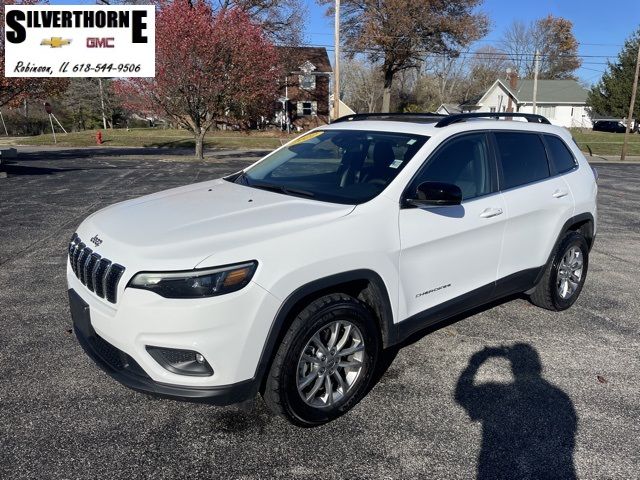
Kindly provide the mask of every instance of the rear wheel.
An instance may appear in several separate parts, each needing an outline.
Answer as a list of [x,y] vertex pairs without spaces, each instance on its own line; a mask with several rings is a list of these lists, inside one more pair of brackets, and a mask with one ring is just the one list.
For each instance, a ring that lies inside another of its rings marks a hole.
[[588,267],[588,245],[583,235],[577,232],[569,232],[562,240],[556,249],[551,262],[546,268],[545,273],[534,291],[530,296],[531,302],[543,308],[556,311],[564,310],[570,307],[577,299],[583,287],[586,278]]
[[277,352],[267,379],[263,396],[267,404],[274,412],[284,416],[291,422],[300,426],[314,426],[333,420],[353,407],[365,394],[373,373],[379,352],[379,337],[375,321],[366,306],[355,298],[342,294],[331,294],[314,301],[301,311],[292,324]]

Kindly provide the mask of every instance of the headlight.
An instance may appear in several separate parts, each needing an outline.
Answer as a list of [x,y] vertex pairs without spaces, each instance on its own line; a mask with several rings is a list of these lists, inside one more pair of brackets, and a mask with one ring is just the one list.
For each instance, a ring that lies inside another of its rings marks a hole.
[[198,298],[216,296],[240,290],[249,283],[257,267],[257,261],[245,262],[245,263],[213,268],[175,272],[144,272],[136,274],[128,285],[129,287],[149,290],[167,298]]

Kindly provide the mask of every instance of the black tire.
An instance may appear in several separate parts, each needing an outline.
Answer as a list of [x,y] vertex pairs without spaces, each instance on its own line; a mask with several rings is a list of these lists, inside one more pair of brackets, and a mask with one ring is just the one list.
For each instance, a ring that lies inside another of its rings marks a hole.
[[[344,414],[359,402],[366,393],[374,373],[380,350],[380,337],[376,322],[364,303],[350,296],[343,294],[330,294],[313,301],[298,314],[283,339],[273,360],[262,395],[268,407],[275,413],[283,416],[296,426],[309,427],[324,424]],[[349,322],[357,327],[362,338],[364,346],[362,357],[362,367],[353,384],[340,399],[330,406],[317,407],[307,404],[297,389],[298,362],[308,343],[315,334],[338,320]]]
[[[583,235],[578,232],[572,232],[567,233],[557,246],[548,265],[547,265],[542,278],[529,298],[533,304],[542,308],[554,311],[559,311],[567,309],[575,303],[583,287],[587,275],[589,259],[589,250],[587,242]],[[565,254],[573,247],[579,248],[582,254],[583,263],[581,276],[576,289],[568,298],[563,298],[558,291],[557,284],[559,271],[559,267]]]

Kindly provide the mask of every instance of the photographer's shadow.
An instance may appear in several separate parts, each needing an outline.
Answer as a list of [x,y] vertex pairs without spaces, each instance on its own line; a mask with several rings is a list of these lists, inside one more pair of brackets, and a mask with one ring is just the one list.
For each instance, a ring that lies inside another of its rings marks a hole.
[[[573,454],[577,424],[577,416],[571,400],[562,390],[548,382],[541,376],[542,366],[537,351],[529,344],[516,344],[511,347],[495,348],[486,348],[474,354],[457,382],[455,399],[467,412],[472,420],[482,422],[482,443],[477,466],[477,479],[513,478],[518,479],[567,479],[576,478],[573,460]],[[513,383],[490,383],[474,384],[474,378],[483,362],[492,357],[502,357],[510,361],[513,375]]]

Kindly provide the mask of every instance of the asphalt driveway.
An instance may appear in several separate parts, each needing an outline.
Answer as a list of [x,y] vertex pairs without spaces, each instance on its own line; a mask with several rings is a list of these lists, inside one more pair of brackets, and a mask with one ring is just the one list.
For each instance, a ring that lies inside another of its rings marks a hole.
[[[162,161],[156,151],[128,149],[72,150],[23,150],[19,159],[6,167],[9,178],[0,178],[0,478],[219,478],[223,479],[314,478],[332,479],[437,478],[531,478],[551,467],[557,477],[640,479],[640,165],[600,165],[600,226],[585,287],[576,305],[566,312],[552,313],[538,309],[521,299],[505,302],[430,332],[399,351],[369,395],[351,412],[329,425],[313,429],[299,429],[270,414],[259,399],[247,406],[221,408],[156,399],[125,389],[104,374],[86,357],[70,332],[65,280],[65,247],[77,224],[91,212],[117,201],[230,173],[259,157],[261,152],[217,152],[205,161]],[[509,347],[486,352],[483,347]]]

